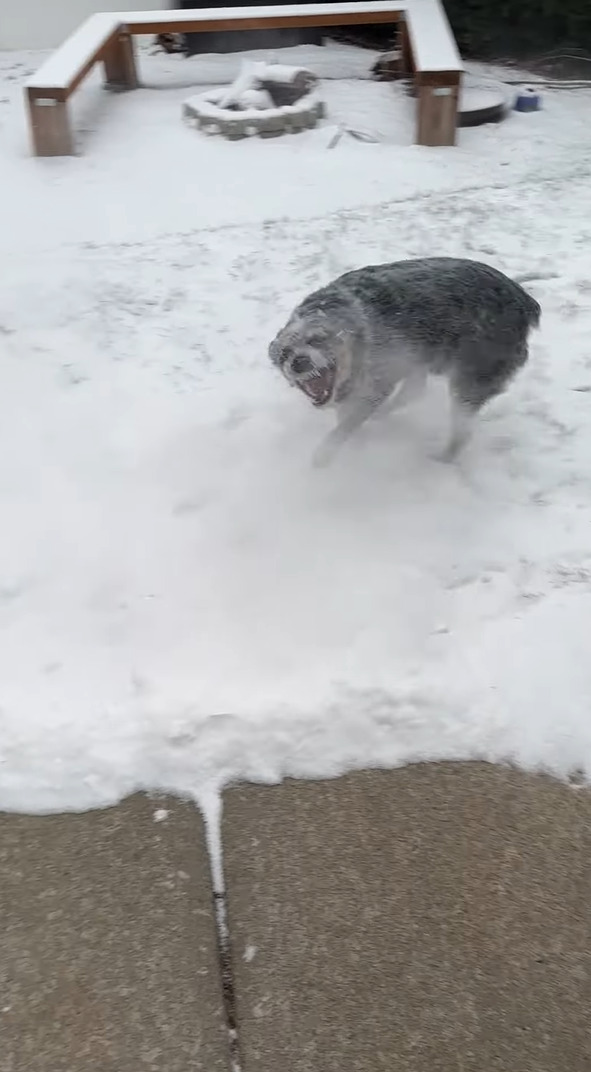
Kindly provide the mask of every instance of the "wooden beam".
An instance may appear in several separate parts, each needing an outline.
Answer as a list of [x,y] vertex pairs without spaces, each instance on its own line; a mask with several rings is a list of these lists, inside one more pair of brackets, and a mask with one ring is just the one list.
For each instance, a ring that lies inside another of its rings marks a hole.
[[452,84],[442,81],[438,84],[420,81],[418,87],[417,112],[417,127],[416,144],[434,147],[455,145],[456,141],[459,83]]
[[304,6],[299,13],[290,15],[256,16],[252,15],[228,18],[213,18],[206,21],[189,17],[172,20],[165,18],[155,18],[140,22],[128,22],[125,26],[125,31],[134,36],[167,33],[204,33],[228,30],[252,30],[296,27],[389,24],[398,21],[403,15],[402,10],[393,10],[377,11],[315,15],[307,14]]
[[400,32],[400,43],[402,55],[402,66],[404,74],[411,76],[414,74],[414,61],[409,33],[408,24],[406,17],[401,19]]
[[[70,75],[66,85],[40,85],[35,76],[31,88],[38,97],[65,101],[69,98],[91,71],[97,63],[101,61],[117,45],[117,39],[122,30],[117,26],[106,40],[102,40],[89,51]],[[48,63],[41,66],[39,73],[39,78],[43,77]],[[58,48],[57,53],[61,52]]]
[[138,80],[133,39],[128,32],[120,32],[110,43],[104,52],[103,60],[106,85],[110,87],[123,87],[131,90],[138,87]]

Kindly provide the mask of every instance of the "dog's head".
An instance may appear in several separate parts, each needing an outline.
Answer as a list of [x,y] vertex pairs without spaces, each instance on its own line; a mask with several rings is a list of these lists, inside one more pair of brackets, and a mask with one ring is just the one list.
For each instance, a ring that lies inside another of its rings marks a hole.
[[351,359],[346,333],[333,323],[329,317],[321,313],[310,316],[301,316],[295,313],[269,346],[269,356],[291,385],[300,388],[316,407],[326,406],[334,397],[339,386],[350,375]]

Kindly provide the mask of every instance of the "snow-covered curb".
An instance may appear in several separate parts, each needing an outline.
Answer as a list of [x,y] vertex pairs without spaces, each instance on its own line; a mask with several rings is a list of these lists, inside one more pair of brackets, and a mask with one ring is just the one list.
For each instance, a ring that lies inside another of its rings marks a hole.
[[210,90],[192,97],[183,103],[183,119],[210,133],[221,134],[230,139],[239,139],[255,134],[263,136],[276,136],[314,127],[324,115],[324,106],[316,91],[317,77],[303,68],[274,64],[244,63],[241,72],[231,86]]
[[218,133],[230,139],[238,139],[257,134],[261,136],[275,136],[285,133],[295,133],[315,126],[325,113],[324,104],[314,92],[292,105],[263,110],[253,109],[234,112],[220,107],[219,102],[226,90],[220,89],[204,94],[191,97],[183,103],[183,118],[193,125],[210,133]]

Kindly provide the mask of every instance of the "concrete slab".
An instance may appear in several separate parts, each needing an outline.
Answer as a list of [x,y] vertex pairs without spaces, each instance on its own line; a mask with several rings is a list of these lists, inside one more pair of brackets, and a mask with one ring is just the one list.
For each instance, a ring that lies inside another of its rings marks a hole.
[[115,808],[78,815],[30,816],[0,814],[0,1072],[229,1072],[208,864],[201,819],[194,807],[174,799],[152,800],[137,794]]
[[370,771],[319,783],[288,782],[277,787],[239,787],[226,792],[223,832],[239,1028],[244,1072],[519,1072],[590,1072],[591,1057],[591,793],[536,776],[487,765],[447,763],[415,766],[392,772]]

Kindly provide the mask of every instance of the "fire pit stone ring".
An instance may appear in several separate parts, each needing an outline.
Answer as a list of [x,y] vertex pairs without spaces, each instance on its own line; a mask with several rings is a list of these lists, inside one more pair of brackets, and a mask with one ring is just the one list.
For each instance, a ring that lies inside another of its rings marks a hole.
[[317,92],[318,80],[312,73],[304,69],[275,64],[271,65],[258,63],[245,67],[232,86],[213,89],[191,97],[183,103],[183,117],[186,122],[207,133],[221,135],[233,141],[256,135],[263,137],[276,137],[286,133],[295,133],[315,127],[325,114],[325,107]]

